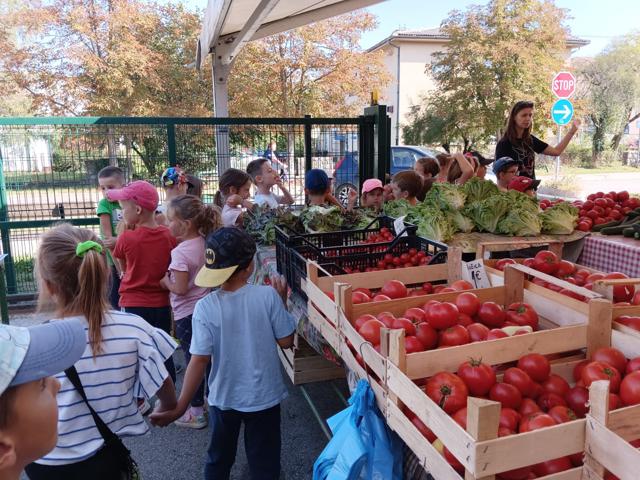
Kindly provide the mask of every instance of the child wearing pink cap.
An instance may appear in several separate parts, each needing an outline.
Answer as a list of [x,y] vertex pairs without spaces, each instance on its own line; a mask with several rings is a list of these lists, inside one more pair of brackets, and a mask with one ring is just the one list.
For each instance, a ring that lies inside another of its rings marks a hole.
[[374,209],[377,213],[382,210],[384,200],[383,197],[384,188],[382,182],[378,179],[368,179],[363,182],[360,203],[361,207]]

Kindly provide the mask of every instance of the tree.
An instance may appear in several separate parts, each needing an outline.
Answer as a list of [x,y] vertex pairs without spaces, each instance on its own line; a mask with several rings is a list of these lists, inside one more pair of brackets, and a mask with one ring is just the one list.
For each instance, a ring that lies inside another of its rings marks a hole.
[[[436,88],[424,98],[422,106],[412,118],[412,124],[407,131],[414,131],[421,124],[426,136],[446,145],[455,140],[461,140],[467,148],[486,141],[493,135],[498,135],[505,128],[505,120],[512,105],[518,100],[529,99],[534,101],[538,110],[548,111],[553,100],[549,85],[553,75],[563,64],[569,30],[564,24],[565,12],[549,0],[491,0],[487,5],[472,5],[465,12],[453,11],[441,25],[441,31],[450,36],[446,51],[436,52],[432,63],[427,65],[426,72],[432,74]],[[538,132],[549,124],[549,119],[538,114],[536,124]]]
[[390,79],[382,63],[382,52],[366,53],[360,48],[359,43],[362,33],[373,29],[376,24],[375,17],[363,11],[357,11],[249,43],[237,58],[231,71],[229,82],[229,97],[230,113],[235,116],[282,117],[300,117],[306,114],[317,116],[344,116],[361,114],[363,107],[367,104],[371,91],[382,88]]
[[[211,79],[207,73],[201,80],[188,65],[192,63],[201,22],[199,12],[187,12],[182,5],[169,5],[140,0],[54,0],[50,2],[24,0],[11,7],[0,21],[0,68],[18,89],[27,92],[32,102],[34,112],[58,115],[137,115],[208,115],[211,111]],[[17,36],[10,35],[17,30],[21,33]]]

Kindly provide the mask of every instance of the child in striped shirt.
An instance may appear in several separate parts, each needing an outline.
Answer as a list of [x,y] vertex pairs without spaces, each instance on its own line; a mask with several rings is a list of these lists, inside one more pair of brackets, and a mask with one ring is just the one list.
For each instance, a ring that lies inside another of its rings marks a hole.
[[[143,435],[149,430],[138,408],[136,397],[152,398],[156,394],[159,400],[156,408],[163,410],[174,408],[176,404],[175,387],[163,363],[175,352],[176,344],[168,334],[152,326],[136,315],[110,310],[107,301],[109,274],[103,247],[93,232],[62,223],[42,236],[37,259],[37,269],[41,284],[40,301],[53,303],[55,314],[53,322],[63,319],[77,319],[83,323],[87,338],[85,351],[80,359],[74,364],[89,404],[113,433],[120,437]],[[58,409],[58,440],[53,451],[26,467],[26,472],[31,480],[78,480],[82,479],[107,480],[121,477],[121,471],[111,455],[86,403],[64,372],[56,376],[61,386],[57,395]]]

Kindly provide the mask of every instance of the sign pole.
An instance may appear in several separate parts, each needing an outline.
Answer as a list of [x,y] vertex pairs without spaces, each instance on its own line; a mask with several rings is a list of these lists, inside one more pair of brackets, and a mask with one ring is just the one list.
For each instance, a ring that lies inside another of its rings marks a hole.
[[[559,177],[560,165],[560,156],[556,156],[555,169],[555,181],[557,182]],[[558,124],[557,135],[557,143],[558,145],[561,141],[562,137],[562,126]]]

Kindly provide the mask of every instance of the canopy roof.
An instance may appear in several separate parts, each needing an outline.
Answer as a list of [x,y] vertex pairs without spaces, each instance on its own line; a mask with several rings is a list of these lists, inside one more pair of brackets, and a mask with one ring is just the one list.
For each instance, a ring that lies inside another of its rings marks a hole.
[[200,68],[202,61],[219,46],[225,45],[225,58],[221,59],[223,63],[231,63],[233,59],[247,42],[279,33],[378,3],[385,0],[208,0],[201,33],[199,39],[195,65]]

